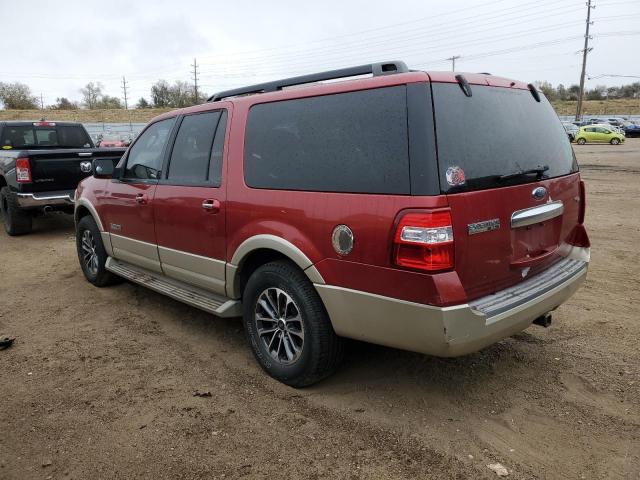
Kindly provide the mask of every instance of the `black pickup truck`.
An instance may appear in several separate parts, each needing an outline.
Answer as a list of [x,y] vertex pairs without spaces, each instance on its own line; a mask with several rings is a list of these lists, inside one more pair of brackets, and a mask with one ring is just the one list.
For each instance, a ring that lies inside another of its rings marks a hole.
[[125,148],[96,148],[82,124],[70,122],[28,121],[0,122],[0,207],[3,213],[5,230],[10,236],[24,234],[31,232],[33,216],[55,210],[72,213],[74,204],[74,192],[79,181],[92,174],[94,159],[113,159],[115,164],[125,151]]

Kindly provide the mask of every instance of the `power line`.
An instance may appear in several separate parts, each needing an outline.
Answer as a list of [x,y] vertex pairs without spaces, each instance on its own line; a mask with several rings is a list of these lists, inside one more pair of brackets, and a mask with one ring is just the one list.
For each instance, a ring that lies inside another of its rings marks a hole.
[[582,67],[580,79],[580,86],[577,104],[575,119],[577,121],[581,120],[583,99],[584,93],[584,87],[586,68],[587,57],[590,50],[589,45],[590,36],[589,32],[591,24],[591,10],[596,7],[592,5],[592,0],[587,0],[587,10],[586,27],[584,39],[584,43]]

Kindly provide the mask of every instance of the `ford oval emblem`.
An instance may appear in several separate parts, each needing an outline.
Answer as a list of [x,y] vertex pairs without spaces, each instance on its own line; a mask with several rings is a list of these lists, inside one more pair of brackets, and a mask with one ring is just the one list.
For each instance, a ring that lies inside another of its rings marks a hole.
[[546,197],[547,193],[547,189],[544,187],[536,187],[532,192],[532,197],[536,200],[542,200]]

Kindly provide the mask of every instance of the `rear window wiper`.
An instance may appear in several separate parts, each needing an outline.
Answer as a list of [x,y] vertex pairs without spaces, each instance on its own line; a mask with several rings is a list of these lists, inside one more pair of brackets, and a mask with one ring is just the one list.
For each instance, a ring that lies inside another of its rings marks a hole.
[[535,174],[538,178],[542,178],[544,172],[549,170],[549,165],[538,166],[538,167],[510,174],[502,175],[498,177],[498,181],[502,181],[523,176]]

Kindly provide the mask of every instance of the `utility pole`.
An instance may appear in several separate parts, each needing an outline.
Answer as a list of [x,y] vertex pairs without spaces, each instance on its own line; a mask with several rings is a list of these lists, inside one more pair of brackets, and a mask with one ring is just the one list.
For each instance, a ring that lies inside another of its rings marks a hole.
[[198,67],[196,59],[197,58],[194,58],[194,62],[191,66],[193,67],[194,90],[195,105],[199,103],[198,84],[197,67],[198,69]]
[[127,82],[125,77],[123,74],[122,81],[122,86],[124,97],[125,110],[128,112],[130,131],[132,133],[131,113],[128,108],[128,96],[127,92],[128,86],[127,87],[128,82]]
[[445,60],[450,60],[452,63],[452,72],[455,72],[455,63],[456,59],[458,59],[462,57],[459,55],[455,55],[453,56],[448,58]]
[[123,91],[124,97],[125,110],[128,110],[128,96],[127,91],[128,87],[127,86],[128,82],[126,80],[124,75],[122,78],[122,87],[121,87]]
[[587,0],[587,10],[586,27],[583,54],[582,71],[581,69],[580,86],[575,118],[576,122],[580,120],[582,115],[582,107],[584,92],[584,86],[586,69],[587,55],[592,50],[589,46],[590,35],[589,31],[592,23],[590,19],[591,15],[591,10],[596,7],[592,5],[592,0]]
[[40,100],[41,110],[44,110],[44,106],[43,97],[42,91],[40,95]]

